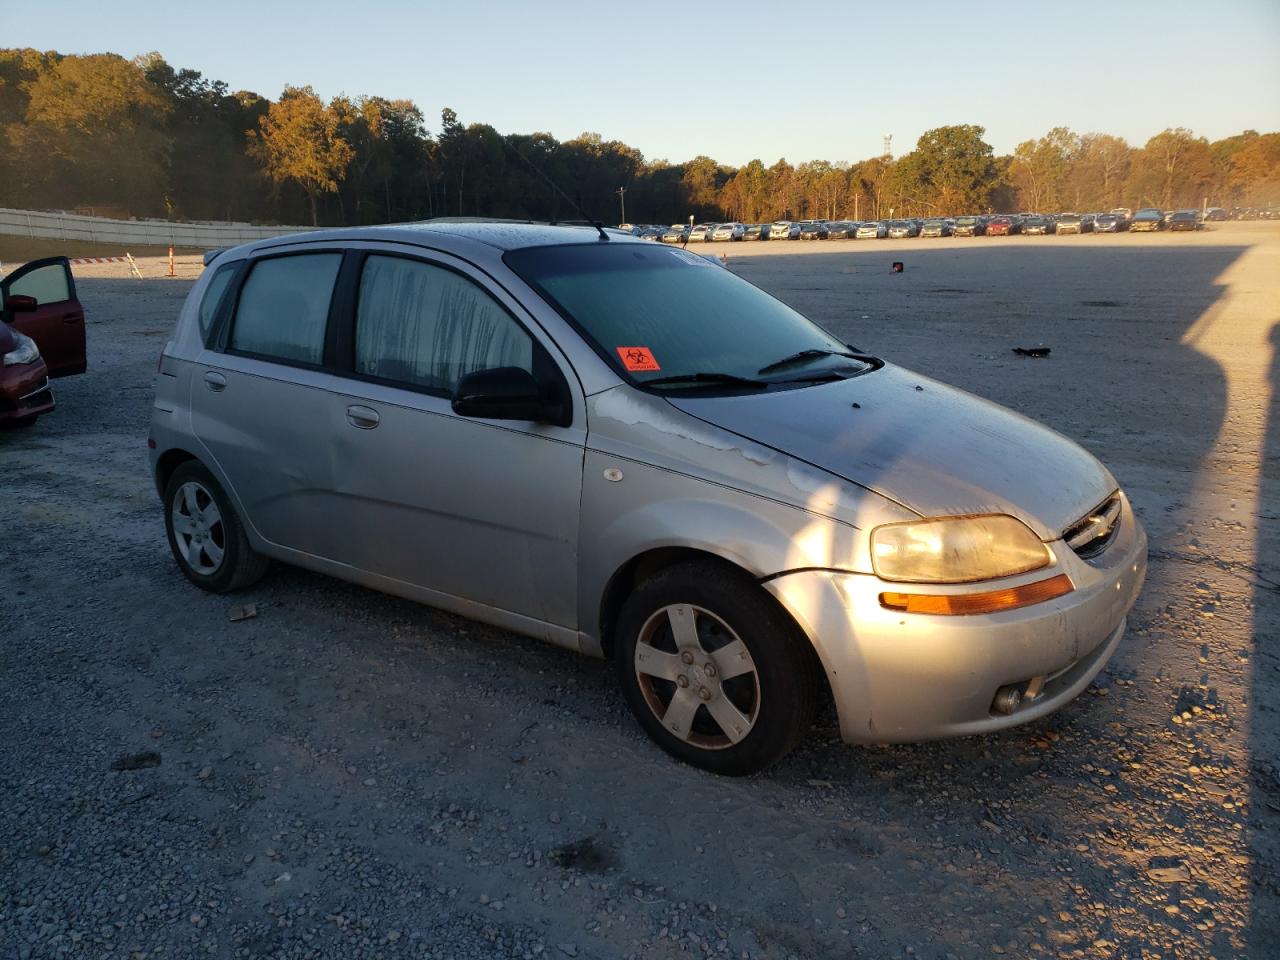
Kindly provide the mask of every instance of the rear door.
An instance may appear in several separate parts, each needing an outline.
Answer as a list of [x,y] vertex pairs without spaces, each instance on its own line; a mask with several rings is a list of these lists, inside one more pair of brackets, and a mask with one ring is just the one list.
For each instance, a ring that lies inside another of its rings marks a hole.
[[328,519],[342,505],[333,503],[333,436],[338,426],[329,420],[330,391],[341,384],[325,369],[326,340],[334,288],[343,258],[342,250],[273,253],[246,265],[244,279],[222,307],[208,347],[197,354],[190,398],[193,432],[243,508],[246,519],[270,543],[324,558],[339,558],[340,548]]
[[86,371],[86,344],[84,311],[77,297],[69,260],[65,257],[52,257],[26,263],[0,282],[0,292],[3,296],[22,295],[34,297],[39,304],[34,312],[14,314],[9,324],[36,342],[52,377],[80,374]]

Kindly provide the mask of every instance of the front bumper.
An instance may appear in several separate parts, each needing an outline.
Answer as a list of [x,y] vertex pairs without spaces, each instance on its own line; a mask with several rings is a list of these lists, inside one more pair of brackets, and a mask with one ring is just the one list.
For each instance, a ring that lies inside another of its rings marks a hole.
[[22,419],[52,411],[56,406],[49,382],[47,366],[41,358],[32,363],[9,367],[0,367],[0,423]]
[[[993,732],[1043,716],[1077,697],[1103,668],[1120,643],[1129,613],[1146,578],[1147,538],[1124,496],[1121,526],[1112,544],[1090,563],[1078,558],[1061,540],[1049,545],[1057,561],[1050,567],[999,583],[1009,587],[1067,573],[1076,588],[1071,594],[1011,611],[973,616],[912,615],[883,608],[878,599],[882,591],[967,592],[974,586],[918,588],[885,582],[871,575],[812,570],[781,575],[763,583],[808,635],[825,668],[837,708],[842,739],[852,743],[906,742]],[[1004,715],[991,707],[999,688],[1048,677],[1041,693]]]

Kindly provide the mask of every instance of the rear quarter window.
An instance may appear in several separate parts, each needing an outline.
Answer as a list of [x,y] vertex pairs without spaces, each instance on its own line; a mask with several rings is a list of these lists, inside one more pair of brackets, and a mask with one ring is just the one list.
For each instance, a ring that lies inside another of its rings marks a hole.
[[198,314],[198,323],[202,340],[206,341],[229,283],[238,267],[234,264],[225,264],[217,270],[206,288],[200,303]]

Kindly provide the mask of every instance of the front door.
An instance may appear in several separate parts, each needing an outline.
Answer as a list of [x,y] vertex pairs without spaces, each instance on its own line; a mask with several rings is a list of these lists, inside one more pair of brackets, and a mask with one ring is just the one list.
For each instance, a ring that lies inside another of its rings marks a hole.
[[84,311],[77,297],[68,257],[53,257],[26,263],[0,282],[0,292],[3,296],[22,295],[34,297],[39,305],[34,312],[13,314],[9,324],[36,342],[52,378],[83,373],[86,369],[86,344]]
[[[337,499],[344,505],[334,513],[350,555],[345,561],[375,573],[563,627],[576,628],[577,539],[585,437],[584,413],[569,394],[569,382],[547,348],[514,318],[520,308],[461,264],[374,254],[364,261],[354,319],[350,377],[327,419],[341,424],[333,438],[332,461]],[[580,410],[571,426],[473,419],[454,414],[450,400],[461,376],[478,369],[520,366],[563,394]]]

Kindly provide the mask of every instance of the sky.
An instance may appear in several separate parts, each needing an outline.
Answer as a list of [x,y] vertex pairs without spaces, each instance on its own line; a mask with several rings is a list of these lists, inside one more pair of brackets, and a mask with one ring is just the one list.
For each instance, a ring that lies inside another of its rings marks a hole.
[[998,154],[1056,127],[1121,135],[1137,146],[1167,127],[1184,126],[1213,141],[1248,129],[1280,132],[1280,0],[1088,0],[1012,2],[917,0],[865,3],[858,0],[647,0],[625,3],[571,0],[359,0],[232,0],[124,5],[93,0],[0,0],[0,45],[73,53],[114,52],[129,57],[158,50],[170,64],[276,99],[286,85],[310,85],[322,96],[369,94],[414,100],[436,133],[442,107],[452,107],[463,123],[487,122],[503,133],[545,131],[564,141],[589,130],[636,147],[648,158],[678,162],[703,153],[732,166],[759,159],[854,161],[881,153],[883,134],[893,134],[893,154],[907,153],[926,129],[957,123],[981,124]]

